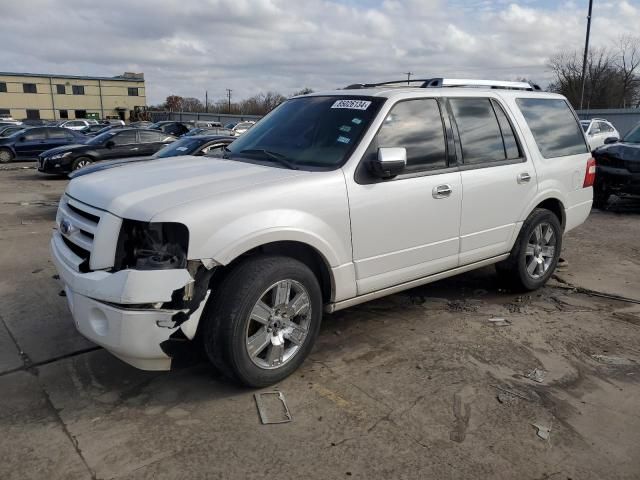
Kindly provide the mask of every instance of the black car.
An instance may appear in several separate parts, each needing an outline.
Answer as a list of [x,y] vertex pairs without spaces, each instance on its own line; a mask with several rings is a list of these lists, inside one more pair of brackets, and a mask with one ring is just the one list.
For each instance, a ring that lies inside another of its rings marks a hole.
[[64,174],[86,166],[95,161],[108,160],[120,158],[151,155],[175,140],[173,136],[160,132],[141,129],[121,128],[123,129],[113,129],[92,138],[84,144],[51,149],[41,154],[38,161],[38,170],[45,173]]
[[228,136],[208,135],[206,136],[185,136],[165,147],[150,157],[139,157],[115,160],[107,162],[103,162],[85,167],[72,173],[69,178],[74,178],[94,172],[138,162],[164,158],[188,155],[195,156],[200,156],[221,157],[225,147],[235,140],[236,137]]
[[619,140],[614,137],[605,139],[605,144],[594,151],[594,157],[596,161],[596,179],[594,187],[594,207],[599,208],[605,207],[611,195],[640,195],[640,123]]
[[22,130],[20,130],[7,137],[0,138],[0,163],[5,163],[14,160],[32,160],[37,158],[39,154],[52,148],[73,144],[77,144],[84,143],[88,138],[75,131],[60,127],[26,127]]
[[159,121],[146,128],[153,130],[158,130],[178,137],[183,135],[189,132],[191,126],[185,123],[176,121]]
[[233,130],[228,129],[221,127],[196,127],[191,130],[183,136],[199,136],[208,135],[206,136],[214,135],[229,136],[233,136],[234,134]]

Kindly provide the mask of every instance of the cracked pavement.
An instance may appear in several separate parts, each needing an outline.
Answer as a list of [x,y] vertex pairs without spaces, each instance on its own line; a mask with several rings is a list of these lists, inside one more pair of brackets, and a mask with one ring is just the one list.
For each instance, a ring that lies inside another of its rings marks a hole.
[[[49,259],[48,244],[57,202],[67,180],[41,176],[27,164],[13,164],[0,171],[0,302],[0,447],[4,453],[0,465],[0,479],[166,479],[287,478],[430,478],[633,479],[640,473],[640,201],[616,200],[606,212],[594,211],[586,223],[566,236],[563,254],[569,263],[545,289],[526,295],[510,293],[498,285],[490,267],[325,316],[317,346],[301,369],[274,388],[283,392],[294,421],[278,425],[261,425],[251,390],[239,388],[220,379],[205,362],[168,373],[143,372],[126,365],[81,337],[75,330]],[[535,425],[551,428],[548,441],[538,437]],[[540,383],[525,376],[536,368],[545,372]],[[511,322],[501,327],[488,320],[501,317]]]

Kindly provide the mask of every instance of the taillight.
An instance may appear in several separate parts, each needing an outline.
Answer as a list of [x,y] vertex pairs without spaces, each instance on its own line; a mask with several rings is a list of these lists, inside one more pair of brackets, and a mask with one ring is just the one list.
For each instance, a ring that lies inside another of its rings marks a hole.
[[583,186],[583,188],[591,187],[595,184],[596,170],[596,162],[594,158],[590,158],[587,163],[586,171]]

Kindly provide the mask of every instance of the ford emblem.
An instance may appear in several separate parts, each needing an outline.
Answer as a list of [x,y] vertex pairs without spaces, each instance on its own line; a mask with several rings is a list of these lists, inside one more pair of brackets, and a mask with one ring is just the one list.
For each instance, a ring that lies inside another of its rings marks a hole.
[[62,234],[67,235],[71,234],[72,233],[74,228],[72,224],[67,220],[65,219],[61,221],[60,226],[60,230]]

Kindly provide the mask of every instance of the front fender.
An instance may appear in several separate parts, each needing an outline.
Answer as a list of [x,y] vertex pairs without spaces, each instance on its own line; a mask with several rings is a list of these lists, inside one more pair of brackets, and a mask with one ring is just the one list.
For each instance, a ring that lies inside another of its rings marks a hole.
[[281,241],[294,241],[304,243],[316,249],[325,259],[329,266],[336,267],[351,261],[350,243],[345,242],[344,232],[340,233],[324,221],[307,213],[294,210],[281,209],[254,213],[237,218],[232,222],[218,229],[204,242],[198,242],[198,246],[188,256],[195,258],[212,258],[217,262],[224,265],[229,263],[247,251],[264,244]]

